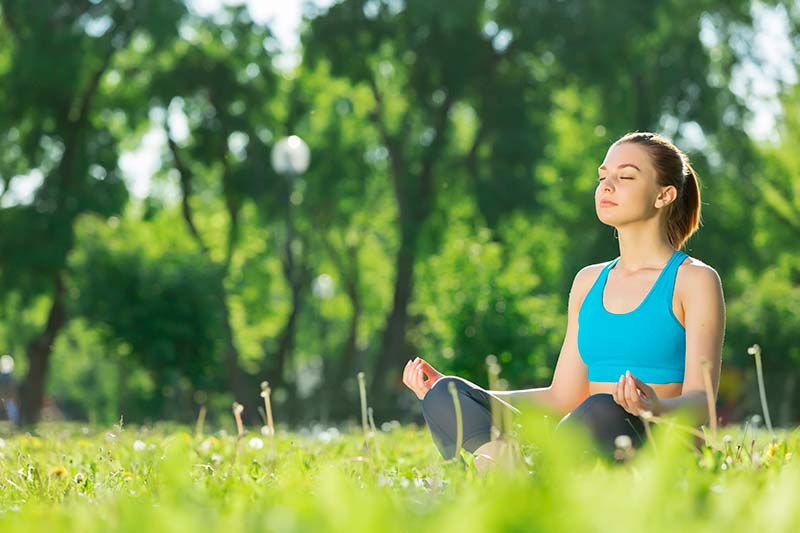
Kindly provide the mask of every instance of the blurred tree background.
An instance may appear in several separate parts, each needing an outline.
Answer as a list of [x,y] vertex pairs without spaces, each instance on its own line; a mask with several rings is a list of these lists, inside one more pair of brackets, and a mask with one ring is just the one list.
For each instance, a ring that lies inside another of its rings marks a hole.
[[[598,221],[593,204],[596,170],[611,142],[630,130],[661,131],[689,154],[701,177],[704,225],[685,250],[719,271],[729,308],[719,402],[722,418],[731,421],[758,410],[758,394],[748,345],[761,344],[770,401],[779,424],[797,423],[800,369],[800,162],[793,145],[800,136],[800,93],[795,85],[800,4],[730,0],[594,1],[460,0],[443,9],[423,0],[342,0],[326,7],[307,3],[301,32],[301,60],[289,66],[271,26],[256,22],[242,2],[224,3],[210,15],[181,0],[41,0],[34,9],[21,0],[1,0],[0,19],[0,353],[13,355],[23,425],[47,415],[94,421],[194,420],[201,405],[213,416],[227,416],[234,399],[244,404],[251,423],[257,421],[259,382],[270,381],[277,420],[294,424],[343,421],[358,416],[357,372],[364,370],[378,421],[417,415],[416,398],[400,382],[404,362],[420,353],[443,370],[487,386],[483,360],[495,353],[512,389],[549,385],[565,331],[567,298],[573,277],[583,266],[613,259],[619,252],[611,229]],[[311,147],[311,166],[302,175],[287,179],[270,166],[270,152],[278,139],[297,134]],[[752,135],[754,78],[774,88],[776,125],[768,138]],[[123,169],[145,166],[144,145],[158,158],[147,192],[135,195]],[[773,50],[763,43],[765,17],[782,22],[789,50]],[[769,59],[782,53],[787,57],[780,70]]]

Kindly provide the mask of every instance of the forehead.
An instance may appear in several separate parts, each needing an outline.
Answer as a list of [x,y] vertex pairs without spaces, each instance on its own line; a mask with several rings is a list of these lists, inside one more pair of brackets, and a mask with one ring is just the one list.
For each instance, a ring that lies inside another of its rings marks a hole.
[[642,172],[647,173],[652,171],[649,154],[644,147],[630,143],[624,143],[610,147],[601,165],[606,167],[606,169],[616,169],[619,165],[630,164],[634,165],[639,168]]

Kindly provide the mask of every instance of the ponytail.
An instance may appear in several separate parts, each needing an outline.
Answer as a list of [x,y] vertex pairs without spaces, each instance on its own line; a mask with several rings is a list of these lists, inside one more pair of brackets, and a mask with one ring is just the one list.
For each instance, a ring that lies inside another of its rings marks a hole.
[[702,224],[701,215],[701,197],[697,175],[688,159],[684,156],[684,163],[683,184],[679,191],[679,196],[668,208],[666,215],[667,232],[669,240],[674,248],[681,249],[689,238],[697,231]]

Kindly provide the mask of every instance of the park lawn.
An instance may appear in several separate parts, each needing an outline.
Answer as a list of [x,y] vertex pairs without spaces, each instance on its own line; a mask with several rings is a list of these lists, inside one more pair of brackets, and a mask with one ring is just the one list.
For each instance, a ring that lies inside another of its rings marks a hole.
[[686,432],[662,426],[647,447],[635,451],[627,462],[615,465],[578,448],[581,436],[571,439],[552,432],[552,422],[538,416],[516,426],[525,460],[513,471],[496,471],[483,478],[469,462],[444,462],[438,454],[426,429],[392,422],[365,436],[360,427],[326,428],[289,432],[279,429],[273,439],[252,428],[240,437],[223,431],[195,433],[194,429],[170,424],[142,427],[87,428],[77,424],[43,424],[35,434],[0,432],[0,528],[1,532],[118,531],[336,531],[359,532],[396,531],[700,531],[800,531],[800,512],[795,504],[800,491],[799,430],[776,430],[775,436],[747,425],[723,427],[700,448],[693,447]]

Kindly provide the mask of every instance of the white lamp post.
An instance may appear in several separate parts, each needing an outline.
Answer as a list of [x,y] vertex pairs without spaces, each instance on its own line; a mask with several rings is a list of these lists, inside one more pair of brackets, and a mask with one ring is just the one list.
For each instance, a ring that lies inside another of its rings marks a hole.
[[271,162],[273,167],[276,172],[288,178],[293,178],[305,172],[309,166],[310,160],[310,151],[308,146],[298,135],[290,135],[292,136],[282,138],[274,144],[271,154]]
[[273,147],[271,153],[271,162],[275,171],[288,179],[286,219],[287,227],[287,252],[291,258],[294,235],[292,217],[292,200],[296,178],[306,171],[310,162],[310,151],[308,146],[298,135],[291,135],[278,140]]

